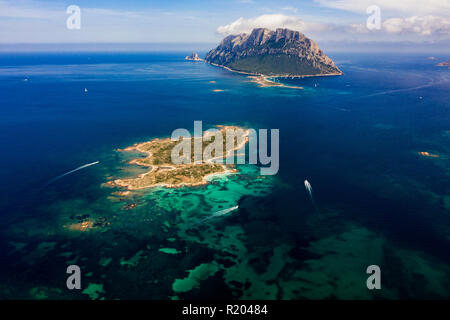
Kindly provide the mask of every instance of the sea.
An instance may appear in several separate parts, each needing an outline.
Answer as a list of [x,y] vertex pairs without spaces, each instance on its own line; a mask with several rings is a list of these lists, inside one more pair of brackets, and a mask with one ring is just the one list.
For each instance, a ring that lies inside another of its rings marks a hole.
[[[47,53],[0,53],[0,299],[284,299],[450,299],[450,69],[436,65],[450,57],[438,54],[392,53],[360,53],[326,52],[345,74],[331,77],[271,79],[292,86],[302,86],[303,90],[284,87],[261,87],[246,76],[204,63],[183,60],[191,52],[109,52]],[[119,150],[137,143],[170,136],[175,129],[182,128],[193,131],[195,121],[202,121],[204,130],[225,124],[257,129],[279,129],[279,171],[273,175],[261,175],[260,164],[239,164],[235,173],[210,177],[207,184],[193,187],[172,188],[158,187],[127,192],[107,183],[120,178],[137,176],[149,169],[130,164],[130,160],[143,155]],[[70,288],[71,273],[68,266],[79,266],[80,288]],[[311,194],[305,187],[305,179],[311,185]]]

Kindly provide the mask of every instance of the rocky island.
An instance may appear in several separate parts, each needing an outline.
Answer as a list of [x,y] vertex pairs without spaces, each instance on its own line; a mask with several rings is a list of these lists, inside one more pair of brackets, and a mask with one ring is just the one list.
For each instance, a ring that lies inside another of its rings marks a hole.
[[439,66],[444,67],[448,67],[450,70],[450,60],[444,62],[442,62],[436,65]]
[[185,57],[185,60],[194,61],[202,61],[204,60],[200,58],[196,52],[193,52],[192,55],[188,56]]
[[205,61],[216,66],[220,66],[233,71],[266,77],[295,77],[316,76],[343,75],[342,71],[335,65],[333,61],[320,50],[317,44],[300,32],[287,29],[277,29],[275,32],[265,28],[258,28],[253,30],[250,34],[231,35],[224,38],[219,46],[209,52],[206,56]]
[[[185,186],[193,186],[205,184],[207,183],[206,177],[214,175],[228,173],[237,171],[233,166],[220,163],[220,160],[231,155],[225,151],[221,157],[217,156],[212,152],[212,158],[204,159],[198,163],[193,162],[194,153],[191,154],[191,163],[173,164],[171,156],[172,151],[179,142],[167,138],[161,139],[157,138],[146,142],[139,143],[127,148],[117,150],[126,152],[135,151],[145,154],[147,156],[133,159],[128,163],[151,168],[150,170],[134,178],[124,179],[117,179],[107,184],[113,186],[125,187],[129,190],[136,190],[159,186],[174,188]],[[223,147],[227,146],[227,130],[235,131],[234,146],[231,152],[241,149],[248,141],[249,131],[241,128],[232,126],[218,126],[220,131],[223,135]],[[210,144],[214,143],[214,136],[208,137],[211,132],[206,131],[202,137],[197,137],[185,138],[190,140],[190,144],[194,146],[194,139],[202,139],[202,154]],[[239,141],[242,141],[241,145],[237,145]]]

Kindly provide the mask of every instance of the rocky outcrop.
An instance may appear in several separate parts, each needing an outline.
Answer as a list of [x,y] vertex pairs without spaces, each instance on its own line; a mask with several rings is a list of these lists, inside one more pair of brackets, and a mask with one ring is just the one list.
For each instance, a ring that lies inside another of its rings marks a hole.
[[201,57],[200,59],[197,53],[195,52],[193,52],[192,55],[188,56],[185,57],[185,60],[196,61],[202,61]]
[[450,68],[450,60],[447,60],[449,61],[442,62],[438,64],[437,65],[437,66],[446,67]]
[[207,62],[230,68],[237,71],[266,75],[289,76],[322,75],[338,75],[342,74],[341,70],[335,65],[333,61],[320,50],[317,44],[300,32],[287,29],[278,29],[275,31],[263,28],[256,28],[249,34],[230,35],[223,39],[219,46],[208,53],[205,59]]

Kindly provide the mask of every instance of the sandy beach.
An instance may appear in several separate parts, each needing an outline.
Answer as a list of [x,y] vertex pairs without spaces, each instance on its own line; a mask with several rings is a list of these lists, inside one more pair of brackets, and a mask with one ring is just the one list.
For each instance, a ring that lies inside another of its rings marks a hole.
[[302,75],[281,74],[277,75],[266,75],[258,73],[252,73],[235,70],[231,68],[221,65],[209,62],[205,62],[214,66],[223,68],[229,71],[241,74],[248,75],[252,82],[257,83],[261,87],[280,87],[294,89],[305,89],[300,86],[294,86],[283,84],[269,79],[275,78],[300,78],[315,77],[330,76],[334,76],[343,75],[343,72],[332,73],[326,74]]
[[[226,149],[222,156],[214,157],[210,159],[203,159],[202,163],[182,164],[175,165],[170,163],[154,163],[155,160],[153,154],[147,149],[160,145],[164,146],[173,142],[168,138],[161,139],[157,138],[146,142],[138,143],[123,149],[117,149],[117,151],[122,152],[138,151],[147,155],[147,157],[133,159],[128,162],[129,164],[142,166],[151,168],[147,172],[140,174],[136,178],[124,179],[117,179],[109,182],[107,186],[115,186],[124,187],[128,190],[136,190],[157,187],[176,188],[190,186],[197,186],[207,184],[209,178],[216,176],[229,174],[237,172],[233,165],[215,163],[215,161],[229,157],[236,151],[241,149],[248,143],[250,130],[243,130],[243,140],[240,144],[236,145],[233,150],[227,152]],[[177,183],[163,182],[154,182],[156,176],[162,172],[167,173],[166,179],[173,179],[172,174],[178,179]],[[217,126],[224,135],[227,130],[235,130],[242,129],[234,126]],[[200,179],[191,177],[194,171],[203,169],[204,174]],[[206,130],[201,139],[205,139],[212,133]],[[144,184],[144,181],[151,173],[154,177],[149,177]]]

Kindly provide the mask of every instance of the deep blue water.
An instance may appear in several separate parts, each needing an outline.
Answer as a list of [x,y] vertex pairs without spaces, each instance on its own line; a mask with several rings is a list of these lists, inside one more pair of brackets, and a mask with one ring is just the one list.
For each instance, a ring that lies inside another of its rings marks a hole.
[[[193,120],[202,120],[204,125],[229,124],[245,125],[256,128],[280,128],[280,168],[277,178],[290,188],[276,188],[265,204],[277,215],[277,224],[286,232],[308,233],[305,218],[311,211],[309,200],[305,195],[303,180],[309,179],[319,206],[340,212],[340,220],[364,226],[402,248],[426,253],[435,264],[447,270],[450,264],[450,211],[447,202],[450,194],[450,135],[450,70],[436,67],[436,61],[427,59],[427,55],[405,54],[329,54],[344,72],[344,76],[279,80],[303,86],[306,90],[295,90],[284,88],[260,88],[243,76],[202,63],[184,62],[185,53],[112,54],[94,53],[75,54],[28,54],[0,55],[0,138],[2,142],[0,164],[0,208],[4,229],[9,221],[35,215],[34,208],[49,205],[59,197],[65,197],[69,194],[87,198],[96,196],[84,194],[85,185],[103,182],[94,174],[102,170],[101,166],[89,168],[67,177],[50,191],[40,189],[49,180],[80,165],[104,159],[114,150],[148,138],[167,136],[176,128],[193,129]],[[417,155],[421,151],[438,154],[440,158],[428,158]],[[428,291],[419,291],[413,297],[429,297]],[[449,57],[436,56],[439,62]],[[331,227],[317,225],[318,229]],[[254,206],[255,216],[259,209]]]

